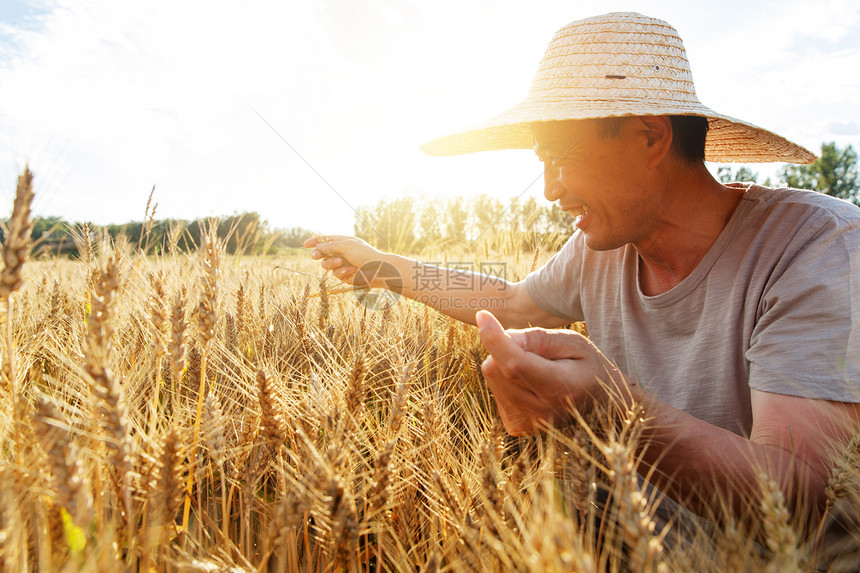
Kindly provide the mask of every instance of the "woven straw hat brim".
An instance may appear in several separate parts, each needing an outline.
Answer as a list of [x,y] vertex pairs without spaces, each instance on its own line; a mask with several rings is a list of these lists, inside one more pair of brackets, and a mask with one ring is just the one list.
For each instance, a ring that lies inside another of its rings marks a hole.
[[533,149],[534,141],[531,125],[536,122],[625,116],[630,115],[699,115],[709,118],[709,130],[706,142],[705,161],[721,163],[765,163],[769,162],[810,163],[816,159],[815,155],[806,149],[772,132],[740,120],[712,112],[704,114],[701,110],[697,113],[668,112],[664,114],[607,112],[599,115],[591,112],[579,117],[572,114],[554,114],[543,112],[530,114],[518,120],[509,113],[471,129],[435,139],[420,147],[424,152],[433,156],[451,156],[483,151],[511,149]]
[[431,156],[455,155],[481,151],[508,149],[529,149],[533,147],[532,123],[628,116],[669,115],[692,115],[708,117],[709,125],[705,154],[706,161],[755,163],[770,162],[811,163],[816,156],[804,148],[774,133],[746,122],[718,113],[703,105],[697,98],[683,44],[675,29],[663,21],[633,13],[613,13],[575,22],[558,31],[549,45],[527,98],[509,110],[478,126],[433,140],[420,148]]

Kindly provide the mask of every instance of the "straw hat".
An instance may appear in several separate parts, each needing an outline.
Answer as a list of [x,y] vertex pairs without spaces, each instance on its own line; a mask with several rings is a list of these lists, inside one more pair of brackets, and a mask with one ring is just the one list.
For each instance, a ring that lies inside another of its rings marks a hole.
[[694,115],[707,117],[709,121],[705,159],[714,162],[777,162],[810,163],[816,158],[814,154],[776,134],[740,120],[720,114],[703,105],[697,97],[683,43],[676,30],[666,22],[634,13],[611,13],[574,22],[558,31],[550,43],[526,99],[507,111],[474,128],[434,140],[421,147],[429,155],[454,155],[479,151],[503,149],[529,149],[533,147],[532,123],[563,120],[645,115]]

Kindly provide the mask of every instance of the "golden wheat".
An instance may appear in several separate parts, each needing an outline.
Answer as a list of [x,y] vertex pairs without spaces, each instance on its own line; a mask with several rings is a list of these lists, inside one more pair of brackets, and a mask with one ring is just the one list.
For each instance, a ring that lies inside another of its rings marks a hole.
[[[761,499],[750,501],[747,519],[737,518],[728,502],[713,508],[713,522],[664,540],[676,523],[655,527],[657,499],[646,496],[636,466],[638,412],[600,412],[542,436],[515,439],[505,435],[479,367],[485,355],[475,330],[404,299],[378,313],[359,304],[350,294],[336,294],[304,254],[276,259],[227,257],[212,226],[195,256],[176,253],[177,233],[164,256],[149,259],[122,242],[92,244],[93,228],[82,231],[80,260],[27,261],[22,268],[14,315],[4,315],[3,364],[14,354],[15,374],[0,390],[6,408],[0,413],[0,569],[17,571],[178,570],[305,571],[567,571],[812,569],[816,547],[792,521],[775,485],[763,478]],[[827,520],[846,518],[836,501],[857,505],[860,486],[855,441],[830,481]],[[520,277],[551,252],[547,248],[510,271]],[[235,305],[220,303],[219,293],[235,293]],[[272,272],[277,267],[293,268],[306,274]],[[253,313],[248,293],[260,293]],[[831,563],[836,570],[851,559]]]

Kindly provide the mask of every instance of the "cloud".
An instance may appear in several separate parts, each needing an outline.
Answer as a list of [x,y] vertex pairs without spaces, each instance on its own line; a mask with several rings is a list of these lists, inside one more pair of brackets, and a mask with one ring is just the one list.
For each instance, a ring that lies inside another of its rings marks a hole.
[[828,131],[836,135],[851,136],[856,136],[860,135],[860,124],[856,121],[843,121],[841,122],[835,122],[829,123],[826,127]]

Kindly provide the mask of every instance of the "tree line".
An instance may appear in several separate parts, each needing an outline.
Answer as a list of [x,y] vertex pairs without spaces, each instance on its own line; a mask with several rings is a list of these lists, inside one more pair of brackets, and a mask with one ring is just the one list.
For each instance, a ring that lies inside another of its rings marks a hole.
[[[193,220],[171,219],[139,221],[102,226],[87,222],[69,222],[58,216],[50,216],[36,219],[33,226],[32,237],[36,257],[54,256],[85,257],[104,236],[114,240],[121,236],[134,248],[148,254],[178,253],[195,251],[200,243],[200,239],[211,219],[197,219]],[[218,234],[229,254],[272,254],[290,248],[299,247],[311,233],[304,228],[274,229],[257,212],[246,212],[216,219]]]
[[526,249],[531,247],[535,237],[554,235],[569,236],[575,229],[573,219],[545,201],[533,197],[517,198],[507,201],[485,194],[470,198],[454,197],[443,199],[410,193],[405,193],[393,199],[382,199],[372,206],[360,206],[356,212],[354,231],[357,236],[384,250],[412,253],[428,249],[449,247],[453,245],[498,239],[500,235],[506,237],[510,248]]

